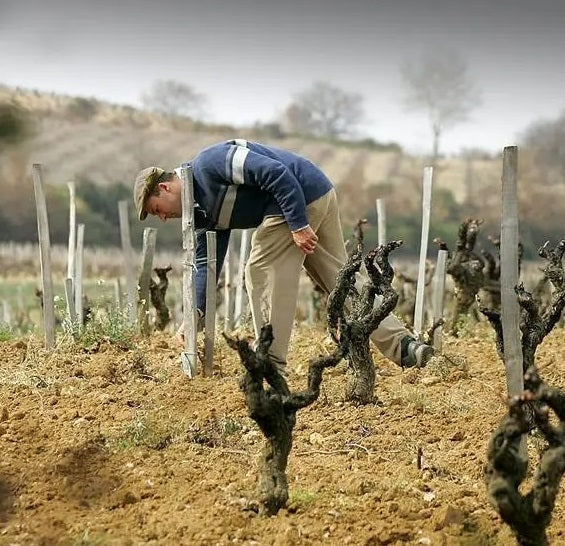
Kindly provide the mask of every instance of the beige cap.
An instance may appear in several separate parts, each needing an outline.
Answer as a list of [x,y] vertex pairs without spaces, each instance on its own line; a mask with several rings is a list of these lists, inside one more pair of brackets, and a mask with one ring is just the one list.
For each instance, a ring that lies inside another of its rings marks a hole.
[[159,179],[165,171],[158,167],[149,167],[140,171],[135,179],[133,191],[134,202],[139,220],[144,220],[147,216],[147,212],[145,208],[148,197],[150,196],[157,185]]

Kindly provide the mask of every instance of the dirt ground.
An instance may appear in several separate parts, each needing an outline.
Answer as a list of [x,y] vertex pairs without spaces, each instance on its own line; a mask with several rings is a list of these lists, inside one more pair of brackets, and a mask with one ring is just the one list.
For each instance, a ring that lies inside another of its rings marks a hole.
[[[181,372],[178,348],[168,336],[158,334],[128,350],[105,344],[88,350],[62,342],[52,354],[44,352],[39,339],[23,339],[0,343],[0,545],[218,545],[231,544],[262,545],[330,544],[373,545],[512,545],[515,540],[487,501],[483,476],[486,448],[491,433],[505,413],[503,365],[497,357],[491,332],[486,325],[461,339],[445,339],[444,357],[435,358],[426,369],[404,371],[375,353],[379,373],[376,391],[381,404],[357,408],[343,402],[345,364],[325,373],[321,398],[312,406],[299,412],[288,470],[291,501],[276,517],[266,518],[249,509],[257,478],[257,461],[264,439],[249,417],[237,382],[242,369],[238,357],[222,341],[218,341],[215,376],[190,380]],[[333,349],[322,330],[301,329],[291,343],[289,381],[294,389],[305,386],[308,359]],[[538,350],[537,362],[547,382],[565,387],[565,336],[562,328],[553,332]],[[551,544],[565,544],[564,494],[560,495],[550,528]],[[416,467],[418,447],[423,451],[422,469]],[[530,444],[533,460],[540,445]]]

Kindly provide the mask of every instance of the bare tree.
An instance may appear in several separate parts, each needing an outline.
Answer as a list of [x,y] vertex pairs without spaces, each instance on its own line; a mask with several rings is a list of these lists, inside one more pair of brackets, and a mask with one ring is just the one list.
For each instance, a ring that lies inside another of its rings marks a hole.
[[425,52],[419,58],[406,60],[402,66],[401,70],[406,89],[405,104],[410,109],[427,111],[433,135],[432,154],[432,164],[436,163],[439,153],[440,141],[444,131],[467,120],[471,111],[481,103],[481,94],[470,78],[465,60],[457,52],[444,50],[436,52]]
[[188,116],[197,118],[202,116],[205,102],[205,96],[197,92],[190,86],[182,82],[174,80],[155,80],[148,91],[142,93],[141,98],[142,104],[146,109],[172,117],[177,116]]
[[556,120],[541,120],[533,123],[527,127],[522,136],[522,140],[526,148],[533,154],[533,158],[536,169],[537,184],[542,181],[549,185],[557,185],[565,183],[565,110]]
[[312,134],[316,136],[335,137],[346,136],[354,134],[364,115],[363,98],[360,94],[347,92],[327,82],[317,81],[309,88],[295,95],[294,99],[284,112],[284,118],[289,130],[293,132]]

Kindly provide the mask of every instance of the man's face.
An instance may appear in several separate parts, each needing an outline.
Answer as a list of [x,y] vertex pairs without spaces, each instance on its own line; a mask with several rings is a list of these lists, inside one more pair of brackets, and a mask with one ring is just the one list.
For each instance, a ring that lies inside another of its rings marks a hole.
[[163,221],[172,218],[182,218],[181,192],[180,179],[176,176],[169,181],[158,184],[159,194],[150,196],[147,200],[146,205],[146,210],[148,214],[157,216]]

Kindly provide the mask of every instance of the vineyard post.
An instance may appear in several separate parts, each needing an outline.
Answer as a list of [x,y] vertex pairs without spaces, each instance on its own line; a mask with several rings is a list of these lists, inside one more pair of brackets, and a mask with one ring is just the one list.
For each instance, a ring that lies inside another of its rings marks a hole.
[[181,354],[181,362],[183,370],[190,378],[195,376],[197,368],[197,322],[195,276],[195,244],[193,178],[191,165],[183,164],[181,168],[182,190],[182,234],[184,255],[183,266],[183,292],[184,350]]
[[523,369],[519,327],[520,319],[520,311],[515,289],[518,283],[519,271],[519,232],[517,186],[517,146],[508,146],[503,151],[502,192],[502,208],[500,256],[501,302],[501,317],[503,333],[504,353],[508,396],[520,395],[523,390]]
[[84,250],[84,234],[85,224],[78,224],[77,229],[76,261],[75,282],[73,286],[74,296],[74,304],[79,332],[82,330],[84,318],[83,307],[83,276],[84,270],[83,266]]
[[211,375],[213,370],[214,344],[215,338],[217,287],[217,268],[216,235],[215,231],[207,231],[206,235],[207,247],[207,265],[206,301],[205,324],[204,365],[203,372],[205,376]]
[[137,307],[139,332],[145,336],[149,336],[149,311],[150,291],[151,273],[155,251],[157,228],[145,228],[143,234],[142,264],[138,282],[138,292]]
[[33,164],[32,169],[37,215],[37,220],[39,244],[40,262],[42,281],[43,315],[45,347],[49,350],[55,347],[55,324],[54,301],[51,266],[50,243],[49,227],[47,210],[41,170],[41,164]]
[[5,300],[2,300],[2,319],[0,323],[4,323],[9,329],[11,327],[12,319],[12,315],[10,307],[9,302]]
[[425,272],[428,242],[431,207],[431,200],[433,173],[433,167],[428,166],[424,168],[423,183],[422,212],[422,226],[417,287],[414,320],[414,329],[418,337],[422,335],[424,319],[424,302],[425,280]]
[[77,332],[77,319],[74,301],[73,286],[73,281],[71,277],[67,277],[65,280],[65,295],[67,307],[69,326],[74,337]]
[[115,303],[116,313],[120,314],[122,309],[122,295],[121,282],[119,277],[114,278],[114,297]]
[[377,227],[378,245],[385,245],[387,241],[386,228],[386,212],[385,201],[381,198],[376,199],[377,221]]
[[250,246],[250,241],[252,230],[250,229],[244,229],[241,234],[241,238],[238,269],[235,300],[234,319],[236,328],[240,327],[243,319],[244,303],[244,289],[245,267]]
[[[76,198],[75,183],[71,181],[67,183],[69,191],[69,230],[68,247],[67,270],[67,279],[70,279],[70,283],[65,282],[65,288],[68,316],[71,323],[71,328],[74,328],[76,316],[76,310],[74,306],[74,285],[76,281],[75,277],[76,249],[76,238],[77,234],[76,217]],[[69,296],[67,296],[67,290],[69,290]]]
[[136,286],[134,266],[133,251],[131,244],[129,220],[128,215],[128,208],[126,199],[118,202],[119,214],[120,232],[126,284],[128,318],[130,325],[134,326],[136,322]]
[[[448,251],[439,249],[438,253],[436,267],[434,272],[433,287],[433,323],[436,324],[438,320],[443,319],[444,307],[445,281],[446,277],[446,270]],[[442,348],[442,334],[443,328],[440,326],[434,330],[433,339],[433,344],[436,354],[441,354]]]
[[230,237],[224,263],[224,332],[230,332],[233,328],[233,322],[234,316],[233,309],[234,309],[232,281],[233,275],[233,251],[232,238]]

